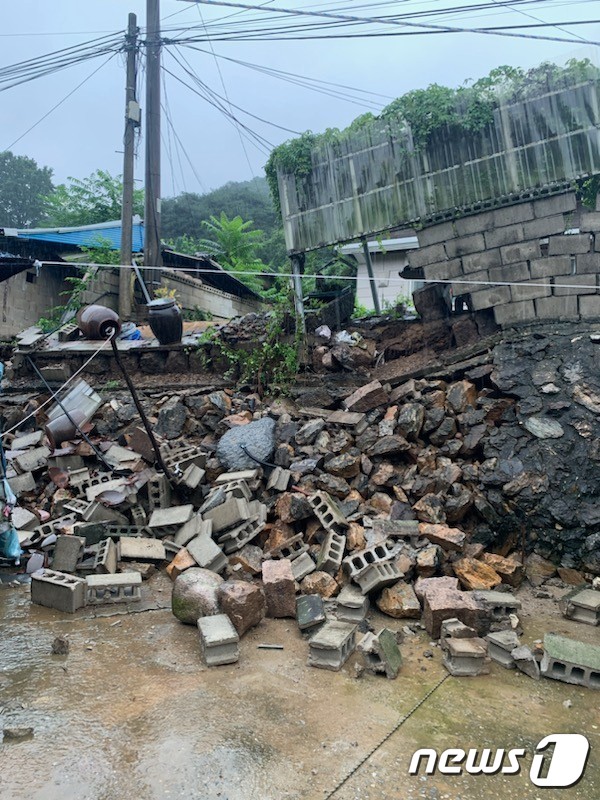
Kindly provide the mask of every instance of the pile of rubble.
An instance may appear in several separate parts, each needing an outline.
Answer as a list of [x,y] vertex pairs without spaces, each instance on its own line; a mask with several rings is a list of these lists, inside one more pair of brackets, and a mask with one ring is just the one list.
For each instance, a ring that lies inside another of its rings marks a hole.
[[[70,613],[86,605],[135,602],[140,599],[142,580],[163,564],[173,583],[172,610],[180,621],[198,626],[206,664],[229,663],[237,658],[239,637],[266,617],[294,618],[309,637],[309,664],[338,670],[357,647],[367,668],[395,678],[402,664],[397,638],[389,629],[371,630],[368,615],[373,605],[394,619],[421,620],[431,639],[441,639],[446,667],[455,675],[484,673],[489,657],[537,677],[542,674],[589,686],[600,686],[600,650],[556,638],[536,650],[518,644],[520,601],[511,593],[527,578],[535,587],[557,575],[556,566],[537,555],[524,556],[520,531],[504,537],[494,553],[486,551],[486,535],[498,522],[498,513],[485,495],[485,480],[499,465],[482,458],[482,447],[515,401],[480,392],[471,380],[435,380],[410,380],[394,390],[375,380],[345,395],[338,410],[302,406],[284,400],[265,405],[254,395],[221,391],[190,391],[145,403],[161,447],[158,455],[127,397],[106,402],[91,421],[90,443],[75,440],[51,452],[40,430],[12,433],[6,440],[9,482],[21,505],[12,511],[27,571],[31,573],[31,601]],[[564,606],[566,617],[596,625],[600,622],[600,591],[579,588]],[[559,579],[578,588],[593,577],[559,566]]]

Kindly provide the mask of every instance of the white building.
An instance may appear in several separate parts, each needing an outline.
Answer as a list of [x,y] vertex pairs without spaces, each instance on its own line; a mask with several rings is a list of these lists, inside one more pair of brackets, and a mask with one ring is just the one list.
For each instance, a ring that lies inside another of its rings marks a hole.
[[[416,235],[378,241],[374,240],[367,243],[372,263],[375,282],[381,308],[394,305],[399,295],[412,299],[412,293],[423,284],[417,280],[409,280],[401,277],[401,273],[408,264],[407,255],[409,251],[419,247]],[[374,305],[362,242],[358,242],[338,247],[340,254],[354,257],[357,263],[357,303],[369,309],[374,309]]]

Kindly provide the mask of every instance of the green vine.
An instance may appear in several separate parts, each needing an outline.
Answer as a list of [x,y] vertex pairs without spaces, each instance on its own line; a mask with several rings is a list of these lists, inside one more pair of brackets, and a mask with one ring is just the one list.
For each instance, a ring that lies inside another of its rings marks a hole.
[[520,101],[553,90],[600,77],[600,70],[587,59],[580,60],[570,59],[563,68],[547,61],[529,71],[505,65],[494,69],[485,77],[456,89],[434,84],[425,89],[413,90],[396,99],[385,108],[378,118],[369,113],[358,117],[345,130],[329,129],[318,135],[309,131],[280,145],[273,150],[265,167],[268,182],[275,205],[281,211],[277,176],[278,170],[287,175],[294,175],[298,188],[302,188],[311,174],[315,150],[324,145],[331,145],[335,153],[349,138],[362,131],[375,131],[377,124],[403,124],[410,128],[413,147],[418,150],[427,146],[435,136],[449,131],[461,136],[477,135],[494,121],[494,112],[500,105]]

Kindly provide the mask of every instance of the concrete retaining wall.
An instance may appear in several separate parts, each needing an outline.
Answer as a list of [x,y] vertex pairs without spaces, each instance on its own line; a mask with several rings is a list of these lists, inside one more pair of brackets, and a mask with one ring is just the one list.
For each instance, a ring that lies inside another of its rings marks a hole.
[[420,249],[409,253],[409,266],[422,269],[426,280],[451,281],[452,296],[468,295],[471,308],[475,311],[493,308],[496,322],[504,327],[541,320],[574,320],[600,317],[600,298],[598,276],[600,272],[600,212],[591,212],[578,205],[575,192],[569,192],[481,213],[428,227],[418,233]]

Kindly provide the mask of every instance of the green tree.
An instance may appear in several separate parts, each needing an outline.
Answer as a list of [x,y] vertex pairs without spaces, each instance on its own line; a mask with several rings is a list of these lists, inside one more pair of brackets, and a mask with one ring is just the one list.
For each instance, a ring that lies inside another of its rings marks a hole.
[[[99,169],[86,179],[68,178],[69,183],[57,186],[54,192],[46,198],[46,224],[50,226],[68,227],[101,223],[120,219],[121,213],[123,186],[121,176],[112,176],[109,172]],[[134,189],[134,214],[143,214],[144,202],[144,194],[142,189]]]
[[39,167],[35,160],[25,156],[16,156],[9,151],[0,152],[0,226],[11,227],[24,227],[37,224],[43,216],[45,204],[45,197],[53,191],[52,177],[52,170],[47,167]]
[[264,239],[264,232],[252,228],[253,222],[249,220],[245,221],[239,215],[231,219],[222,211],[219,217],[211,216],[210,220],[203,221],[202,225],[208,231],[210,238],[198,240],[198,247],[200,251],[210,254],[225,268],[236,273],[238,278],[254,291],[261,292],[263,288],[259,279],[245,273],[257,273],[265,271],[266,267],[257,255],[257,249]]

